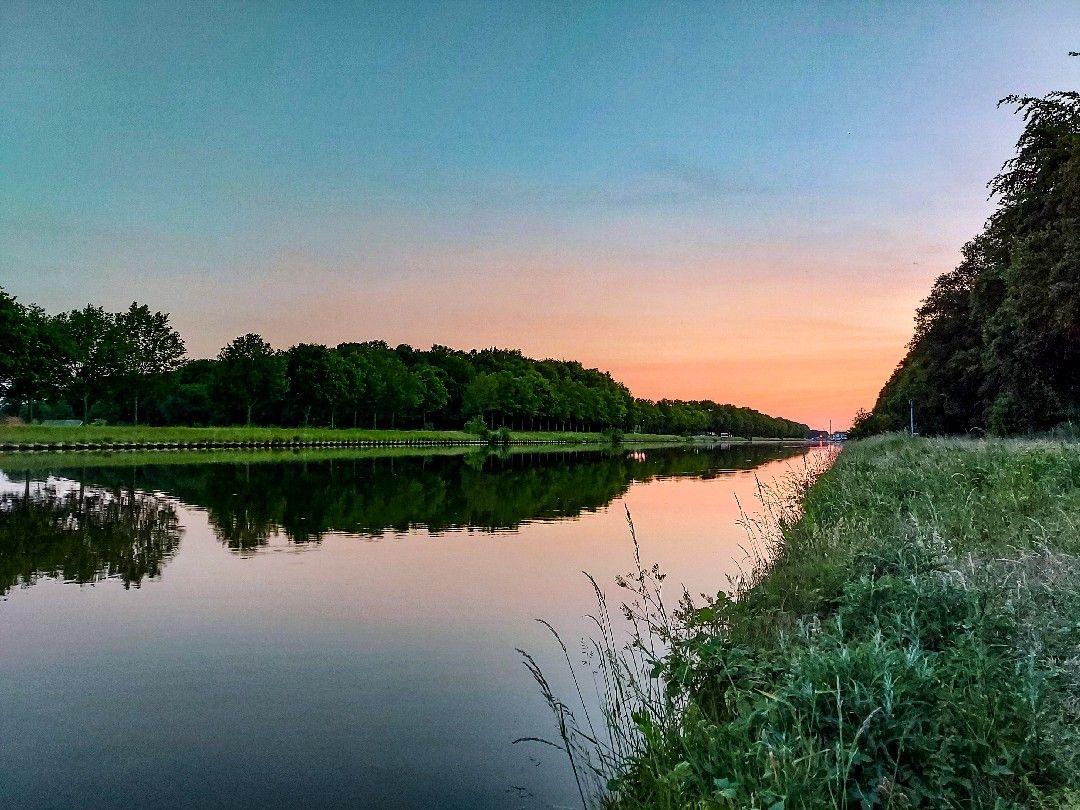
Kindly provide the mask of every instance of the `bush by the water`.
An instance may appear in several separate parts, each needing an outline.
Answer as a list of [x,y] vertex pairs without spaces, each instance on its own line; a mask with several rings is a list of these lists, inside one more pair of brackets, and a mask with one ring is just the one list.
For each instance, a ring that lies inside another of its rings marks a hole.
[[464,432],[483,438],[486,438],[490,431],[485,421],[478,417],[473,417],[466,422],[463,428]]

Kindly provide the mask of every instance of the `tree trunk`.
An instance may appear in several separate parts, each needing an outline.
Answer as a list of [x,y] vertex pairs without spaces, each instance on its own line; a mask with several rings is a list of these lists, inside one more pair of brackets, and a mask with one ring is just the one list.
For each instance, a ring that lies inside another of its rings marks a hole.
[[139,397],[137,391],[134,395],[134,424],[138,426],[138,411]]
[[250,428],[251,422],[252,403],[248,403],[246,410],[246,425]]
[[83,421],[84,425],[87,424],[88,418],[88,393],[84,391],[83,398]]

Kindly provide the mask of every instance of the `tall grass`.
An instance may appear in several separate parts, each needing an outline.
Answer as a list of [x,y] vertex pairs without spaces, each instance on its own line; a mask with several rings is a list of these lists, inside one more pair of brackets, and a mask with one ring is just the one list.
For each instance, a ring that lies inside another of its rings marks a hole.
[[725,591],[699,604],[684,594],[672,611],[663,604],[663,574],[640,563],[620,584],[629,592],[621,614],[630,632],[626,643],[614,628],[600,587],[591,662],[601,689],[602,722],[583,713],[588,702],[579,691],[571,707],[550,696],[560,724],[560,746],[569,753],[582,786],[582,804],[622,808],[1077,807],[1080,798],[1080,446],[1052,442],[920,440],[886,437],[850,445],[827,473],[810,467],[759,490],[759,505],[745,517],[751,560]]

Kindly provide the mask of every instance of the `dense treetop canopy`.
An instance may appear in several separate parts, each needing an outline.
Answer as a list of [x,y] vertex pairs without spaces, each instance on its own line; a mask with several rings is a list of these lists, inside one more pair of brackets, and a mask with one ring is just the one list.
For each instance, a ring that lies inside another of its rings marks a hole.
[[857,435],[907,428],[913,405],[917,432],[939,434],[978,433],[1013,434],[1045,430],[1080,417],[1080,94],[1069,91],[1038,97],[1010,96],[1001,102],[1014,107],[1025,123],[1015,154],[988,186],[998,205],[981,232],[965,246],[959,267],[939,277],[917,313],[915,331],[908,352],[881,391],[872,412],[860,414],[853,432]]
[[763,437],[805,437],[807,425],[712,401],[640,400],[607,373],[572,361],[531,359],[514,350],[494,348],[464,351],[437,345],[426,351],[403,345],[392,347],[382,341],[346,342],[334,347],[304,343],[279,352],[256,333],[240,336],[221,349],[216,359],[184,360],[184,342],[164,314],[135,303],[124,313],[111,313],[93,306],[53,316],[24,304],[0,289],[0,402],[6,411],[28,418],[63,418],[175,425],[248,424],[460,428],[465,425],[541,430],[610,430],[686,434],[710,432]]

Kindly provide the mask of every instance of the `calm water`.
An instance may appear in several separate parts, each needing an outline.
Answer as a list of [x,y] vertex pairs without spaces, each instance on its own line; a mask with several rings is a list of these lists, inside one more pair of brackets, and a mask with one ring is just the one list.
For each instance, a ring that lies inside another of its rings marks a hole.
[[583,615],[594,607],[583,569],[608,586],[633,563],[623,508],[631,507],[645,561],[655,561],[693,592],[717,591],[742,557],[735,496],[750,504],[755,474],[771,479],[799,460],[795,449],[740,447],[728,450],[517,453],[505,457],[455,454],[385,458],[334,452],[290,460],[265,455],[237,463],[210,455],[124,467],[111,462],[4,458],[0,471],[0,806],[318,806],[455,808],[576,806],[577,799],[568,768],[556,751],[510,742],[519,736],[551,736],[553,721],[514,648],[533,651],[566,696],[570,690],[549,635],[532,620],[543,616],[574,640],[588,631]]

